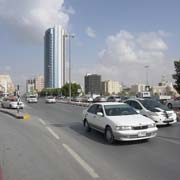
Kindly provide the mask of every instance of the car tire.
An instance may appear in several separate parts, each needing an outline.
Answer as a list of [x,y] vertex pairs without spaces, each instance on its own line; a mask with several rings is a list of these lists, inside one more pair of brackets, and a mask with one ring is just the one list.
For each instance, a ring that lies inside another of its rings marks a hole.
[[105,137],[108,144],[113,144],[115,140],[114,137],[112,130],[110,127],[107,127],[105,131]]
[[169,109],[172,109],[173,107],[171,103],[169,103],[168,106]]
[[85,130],[86,132],[90,132],[91,130],[91,128],[87,120],[84,120],[84,124]]

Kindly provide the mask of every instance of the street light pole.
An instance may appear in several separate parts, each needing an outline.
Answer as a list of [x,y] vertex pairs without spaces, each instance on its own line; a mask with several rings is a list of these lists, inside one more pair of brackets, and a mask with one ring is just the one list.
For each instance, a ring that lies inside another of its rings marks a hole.
[[146,69],[146,85],[148,86],[149,85],[148,76],[148,71],[149,65],[147,65],[143,67]]
[[71,101],[71,38],[74,38],[74,35],[72,34],[66,34],[65,37],[69,38],[69,101]]

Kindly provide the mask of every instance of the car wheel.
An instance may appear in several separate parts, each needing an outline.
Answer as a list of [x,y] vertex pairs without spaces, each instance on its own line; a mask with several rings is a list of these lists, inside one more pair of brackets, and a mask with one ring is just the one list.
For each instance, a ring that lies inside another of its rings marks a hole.
[[108,143],[109,144],[113,144],[114,142],[114,136],[111,128],[109,127],[107,127],[105,132],[105,136]]
[[172,107],[173,109],[172,104],[169,103],[168,106],[169,109],[172,109]]
[[84,123],[84,125],[86,132],[90,132],[91,130],[91,128],[87,120],[85,120]]
[[5,105],[1,104],[1,107],[4,108],[4,106]]
[[12,105],[9,105],[9,108],[12,109]]

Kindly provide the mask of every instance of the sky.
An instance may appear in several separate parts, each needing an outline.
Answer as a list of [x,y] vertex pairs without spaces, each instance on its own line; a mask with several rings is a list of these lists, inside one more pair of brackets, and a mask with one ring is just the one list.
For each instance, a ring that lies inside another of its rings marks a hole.
[[180,10],[180,1],[176,0],[138,0],[134,1],[130,0],[25,0],[0,0],[0,34],[1,38],[0,42],[0,74],[10,74],[15,84],[20,84],[23,88],[26,80],[40,74],[43,74],[44,64],[44,50],[43,37],[46,29],[52,27],[56,24],[63,26],[68,31],[76,36],[72,41],[71,45],[72,49],[72,81],[75,81],[83,85],[85,73],[96,73],[102,75],[102,80],[116,80],[128,86],[133,84],[146,82],[146,71],[145,66],[148,65],[149,83],[155,85],[160,82],[163,74],[169,82],[173,81],[171,76],[174,72],[174,66],[173,62],[180,59],[180,28],[179,24]]

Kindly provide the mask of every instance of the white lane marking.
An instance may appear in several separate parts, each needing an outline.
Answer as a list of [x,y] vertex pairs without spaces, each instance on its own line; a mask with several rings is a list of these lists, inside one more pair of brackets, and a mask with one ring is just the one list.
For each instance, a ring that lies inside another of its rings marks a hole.
[[64,148],[68,151],[75,160],[88,172],[92,178],[99,178],[99,176],[90,165],[89,165],[75,152],[67,145],[66,144],[62,144]]
[[56,139],[60,139],[60,138],[50,127],[46,127],[47,129]]
[[165,138],[161,137],[157,137],[157,138],[174,144],[180,145],[180,141],[179,143],[178,141]]
[[40,118],[37,120],[41,121],[39,122],[46,126],[46,123],[43,121],[45,120],[43,120]]

